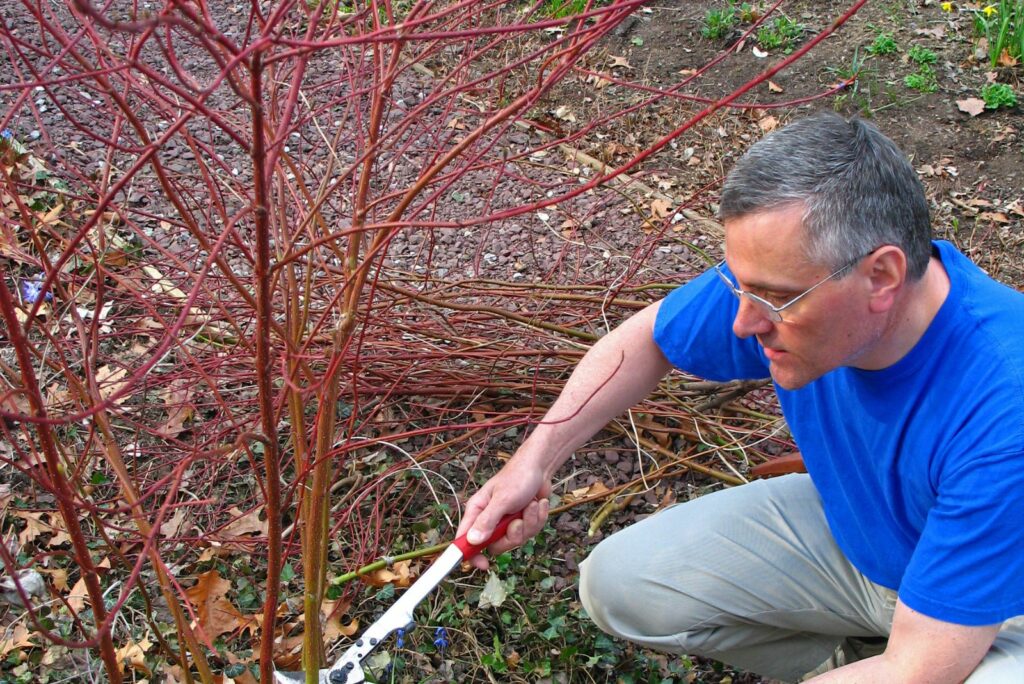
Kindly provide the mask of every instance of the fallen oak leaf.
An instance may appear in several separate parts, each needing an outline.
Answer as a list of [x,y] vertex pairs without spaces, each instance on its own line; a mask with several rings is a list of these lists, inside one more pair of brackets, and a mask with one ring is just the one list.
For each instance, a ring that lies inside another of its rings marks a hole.
[[223,634],[234,631],[244,622],[244,618],[226,596],[231,587],[231,582],[221,577],[215,569],[200,575],[195,585],[185,590],[185,594],[195,607],[199,625],[211,641]]
[[15,517],[19,518],[25,522],[25,526],[18,534],[18,541],[23,546],[33,542],[39,535],[50,533],[52,530],[50,525],[43,520],[43,516],[48,516],[49,514],[45,512],[41,512],[17,510],[12,513]]
[[163,521],[160,527],[159,532],[162,537],[169,538],[177,536],[180,532],[185,521],[186,513],[186,506],[176,506],[173,515]]
[[368,584],[375,587],[383,587],[387,585],[394,585],[401,588],[407,587],[411,584],[412,580],[410,565],[411,560],[403,560],[395,563],[389,568],[383,568],[361,576],[361,579]]
[[[76,613],[81,612],[89,598],[85,582],[84,577],[80,577],[79,579],[71,589],[66,599],[68,606]],[[97,567],[99,569],[109,569],[111,566],[109,558],[104,558]]]
[[359,629],[359,621],[353,618],[348,625],[343,625],[341,621],[341,616],[345,611],[338,607],[339,601],[324,600],[321,606],[321,614],[323,618],[324,626],[323,635],[325,642],[330,643],[342,636],[350,637],[357,633]]
[[633,68],[625,57],[612,55],[608,55],[611,59],[610,64],[610,68],[623,67],[621,68],[631,69]]
[[6,656],[15,650],[27,647],[34,647],[37,645],[31,640],[36,636],[35,632],[31,633],[23,623],[19,622],[14,627],[10,637],[6,639],[0,640],[0,656]]
[[769,91],[775,93],[780,93],[785,92],[783,88],[772,81],[770,79],[767,83]]
[[587,487],[578,488],[573,490],[563,497],[563,503],[567,504],[590,499],[599,498],[607,494],[610,490],[603,482],[597,481]]
[[160,431],[169,438],[177,437],[184,429],[184,424],[194,416],[194,407],[188,402],[191,398],[194,386],[187,378],[179,378],[172,381],[164,391],[164,406],[168,414],[167,420]]
[[1007,224],[1012,221],[1002,212],[983,212],[978,214],[977,219],[980,220],[987,220],[994,223]]
[[650,203],[652,215],[658,218],[664,218],[670,214],[672,205],[671,201],[663,199],[655,199]]
[[915,35],[935,38],[936,39],[941,39],[945,37],[946,26],[942,25],[939,25],[931,29],[916,29],[914,32]]
[[233,506],[228,512],[235,519],[222,528],[217,536],[219,538],[235,538],[255,534],[266,535],[268,530],[268,521],[259,519],[264,507],[260,506],[246,513]]
[[152,676],[151,670],[146,666],[145,662],[146,652],[150,650],[152,643],[145,637],[139,642],[129,641],[126,645],[116,650],[115,652],[118,668],[123,674],[126,665],[130,666],[133,670],[137,670],[144,673],[148,676]]
[[971,117],[975,117],[981,114],[985,109],[985,104],[984,100],[977,98],[967,98],[963,100],[957,100],[956,103],[959,110],[970,115]]
[[568,106],[562,105],[557,108],[552,112],[554,116],[561,120],[573,123],[577,121],[576,117]]
[[758,125],[761,130],[766,133],[775,129],[778,125],[778,119],[773,116],[766,116],[758,121]]
[[49,575],[54,589],[59,592],[64,592],[68,591],[68,571],[64,568],[40,568],[39,571],[45,575]]
[[[128,374],[127,368],[115,368],[110,365],[104,365],[96,371],[96,384],[99,390],[100,397],[105,400],[122,389],[125,384],[125,378]],[[129,394],[125,394],[114,401],[118,405],[122,404],[129,398]]]

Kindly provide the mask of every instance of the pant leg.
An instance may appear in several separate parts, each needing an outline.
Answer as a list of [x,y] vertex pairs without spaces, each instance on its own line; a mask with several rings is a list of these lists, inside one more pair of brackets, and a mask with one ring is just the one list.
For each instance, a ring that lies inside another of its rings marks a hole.
[[740,668],[782,680],[795,681],[844,649],[847,637],[888,636],[896,594],[869,581],[850,564],[837,547],[825,521],[819,496],[807,475],[792,475],[716,492],[660,512],[602,541],[581,566],[580,594],[584,606],[591,618],[606,632],[656,650],[710,657]]

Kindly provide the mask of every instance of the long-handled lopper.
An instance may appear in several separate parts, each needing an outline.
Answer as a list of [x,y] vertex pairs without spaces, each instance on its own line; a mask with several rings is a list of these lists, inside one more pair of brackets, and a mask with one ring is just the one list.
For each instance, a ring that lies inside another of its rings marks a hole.
[[[366,681],[361,662],[391,634],[399,630],[409,630],[413,625],[413,610],[464,560],[472,557],[503,536],[512,521],[523,516],[521,512],[504,516],[488,540],[478,545],[471,545],[464,535],[456,539],[401,596],[384,614],[370,625],[350,648],[328,668],[319,670],[317,684],[358,684]],[[307,681],[305,672],[278,672],[274,674],[275,684],[303,684]]]

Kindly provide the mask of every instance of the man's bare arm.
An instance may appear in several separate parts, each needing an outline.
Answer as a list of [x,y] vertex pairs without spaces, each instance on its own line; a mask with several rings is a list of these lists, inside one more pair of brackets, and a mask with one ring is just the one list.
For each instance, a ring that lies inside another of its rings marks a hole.
[[990,648],[999,630],[1000,625],[974,627],[954,624],[934,619],[911,609],[900,601],[895,610],[892,630],[886,650],[883,654],[839,668],[811,680],[815,684],[873,684],[879,682],[899,682],[903,684],[960,684],[971,674]]
[[[614,418],[647,396],[672,367],[653,339],[654,324],[659,306],[657,302],[634,315],[596,343],[581,360],[552,407],[506,465],[469,500],[458,534],[469,532],[471,541],[475,538],[486,539],[503,515],[525,508],[523,521],[512,524],[504,539],[492,545],[492,551],[499,552],[520,544],[541,530],[547,515],[546,500],[552,476],[561,464],[581,445]],[[486,567],[486,561],[480,556],[473,562],[480,567]]]

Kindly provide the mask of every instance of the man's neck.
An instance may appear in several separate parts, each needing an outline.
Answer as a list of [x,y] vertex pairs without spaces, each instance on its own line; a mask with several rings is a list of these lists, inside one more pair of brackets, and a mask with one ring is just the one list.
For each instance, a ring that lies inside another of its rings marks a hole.
[[940,259],[933,255],[922,278],[905,286],[905,291],[900,295],[901,303],[890,311],[888,321],[872,351],[857,361],[856,367],[868,370],[878,370],[886,368],[898,362],[916,345],[928,328],[948,295],[950,288],[949,278]]

